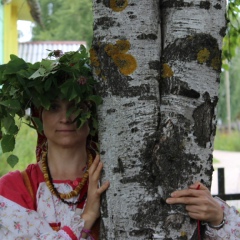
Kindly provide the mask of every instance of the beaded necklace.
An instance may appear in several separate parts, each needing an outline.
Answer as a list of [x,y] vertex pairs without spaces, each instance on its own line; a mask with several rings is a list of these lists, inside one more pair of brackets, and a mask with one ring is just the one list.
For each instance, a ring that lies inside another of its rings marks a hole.
[[93,161],[93,158],[89,150],[88,152],[88,164],[87,169],[81,181],[75,189],[70,192],[66,194],[62,193],[59,193],[57,189],[55,187],[53,183],[52,177],[50,171],[48,164],[47,152],[44,152],[42,156],[42,169],[45,181],[47,186],[52,194],[56,196],[64,203],[70,205],[76,205],[82,202],[86,199],[87,195],[87,193],[77,201],[75,202],[67,201],[64,199],[69,199],[73,197],[78,196],[80,192],[86,183],[88,179],[89,174],[88,171]]

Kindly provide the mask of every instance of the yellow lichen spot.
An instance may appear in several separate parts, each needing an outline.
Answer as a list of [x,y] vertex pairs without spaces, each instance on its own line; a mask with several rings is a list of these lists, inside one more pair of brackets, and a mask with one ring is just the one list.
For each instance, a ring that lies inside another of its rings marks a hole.
[[168,78],[172,77],[174,73],[173,72],[170,66],[166,63],[164,63],[163,66],[162,77],[164,78]]
[[118,67],[120,72],[124,75],[129,75],[135,71],[137,67],[137,62],[135,58],[132,56],[133,55],[120,53],[112,56],[112,58],[114,62]]
[[211,63],[211,67],[215,70],[220,70],[221,68],[221,63],[222,63],[220,58],[218,57],[216,57],[212,59]]
[[207,61],[209,59],[210,55],[210,51],[206,48],[203,48],[205,49],[199,51],[197,57],[198,62],[202,64],[203,63]]
[[98,77],[101,73],[101,69],[99,68],[94,68],[95,73]]
[[113,11],[118,12],[120,12],[124,10],[128,5],[128,0],[110,0],[110,7]]
[[129,41],[127,40],[118,40],[116,43],[116,45],[118,49],[121,53],[125,53],[130,49],[131,45]]
[[101,70],[100,65],[101,65],[97,55],[97,53],[92,47],[89,52],[90,52],[90,58],[91,64],[94,69],[96,75],[99,76],[101,74]]
[[116,45],[109,44],[107,45],[106,45],[104,49],[106,53],[110,56],[112,56],[118,53],[119,51]]
[[89,52],[90,52],[90,57],[91,65],[94,67],[99,67],[100,65],[100,63],[96,52],[92,47]]
[[187,236],[187,233],[183,231],[181,233],[181,237],[183,237]]

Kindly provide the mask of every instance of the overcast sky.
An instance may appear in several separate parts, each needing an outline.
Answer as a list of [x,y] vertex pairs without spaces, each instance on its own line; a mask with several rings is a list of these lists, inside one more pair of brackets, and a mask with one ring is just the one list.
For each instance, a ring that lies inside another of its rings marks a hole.
[[33,23],[29,21],[25,21],[19,20],[17,22],[18,35],[19,35],[18,41],[21,42],[25,42],[30,41],[32,37],[32,33],[31,33],[33,25]]

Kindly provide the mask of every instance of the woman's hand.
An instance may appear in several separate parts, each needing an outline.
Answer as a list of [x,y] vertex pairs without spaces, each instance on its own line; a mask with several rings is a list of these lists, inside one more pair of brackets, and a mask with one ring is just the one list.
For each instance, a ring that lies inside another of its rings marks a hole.
[[186,210],[191,218],[198,220],[205,221],[215,226],[219,225],[222,222],[223,218],[223,211],[217,201],[212,197],[210,192],[207,187],[198,182],[189,187],[189,189],[182,190],[176,191],[171,194],[171,198],[169,198],[165,201],[169,204],[185,204],[186,206]]
[[100,160],[100,159],[99,155],[97,155],[91,166],[89,170],[89,178],[88,195],[86,205],[81,217],[85,220],[85,223],[84,228],[89,229],[93,226],[94,223],[100,215],[100,197],[103,192],[107,190],[110,184],[109,182],[105,182],[100,188],[99,185],[99,181],[101,173],[103,167],[103,163]]

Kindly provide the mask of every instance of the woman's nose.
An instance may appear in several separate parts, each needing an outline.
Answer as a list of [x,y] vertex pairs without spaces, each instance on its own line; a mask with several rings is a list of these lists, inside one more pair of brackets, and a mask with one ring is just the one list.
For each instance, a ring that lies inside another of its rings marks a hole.
[[72,123],[73,121],[72,117],[68,111],[66,110],[68,109],[63,109],[61,112],[60,122],[65,123]]

